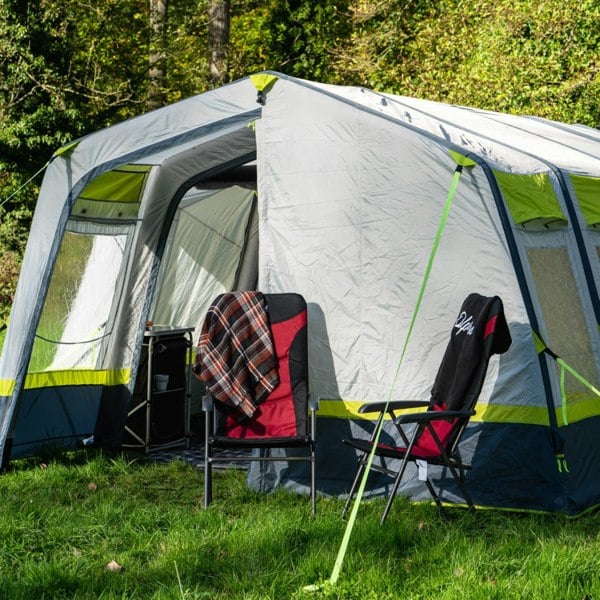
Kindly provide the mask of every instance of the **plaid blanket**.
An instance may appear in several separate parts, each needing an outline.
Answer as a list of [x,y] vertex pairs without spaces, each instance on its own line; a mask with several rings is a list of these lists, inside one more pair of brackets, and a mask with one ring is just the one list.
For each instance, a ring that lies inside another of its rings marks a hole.
[[243,421],[252,417],[257,407],[279,383],[279,378],[275,353],[265,307],[264,295],[259,292],[236,292],[223,294],[217,297],[209,309],[202,327],[194,371],[205,384],[207,389],[214,398],[232,410],[232,415],[238,420]]

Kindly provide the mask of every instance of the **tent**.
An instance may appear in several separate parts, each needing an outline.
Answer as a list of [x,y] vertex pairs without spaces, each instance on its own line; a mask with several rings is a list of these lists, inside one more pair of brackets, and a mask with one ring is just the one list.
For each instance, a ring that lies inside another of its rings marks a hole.
[[[72,446],[91,434],[99,446],[118,447],[135,380],[146,321],[198,327],[210,299],[226,289],[259,289],[266,292],[297,291],[309,304],[309,354],[311,387],[321,398],[318,425],[318,487],[325,494],[344,494],[354,473],[355,457],[340,441],[345,434],[368,435],[374,424],[358,417],[356,407],[366,400],[427,398],[458,307],[469,292],[502,296],[514,343],[508,353],[493,361],[462,451],[471,458],[468,486],[477,505],[575,514],[600,503],[600,399],[595,388],[599,378],[600,132],[581,126],[507,115],[379,93],[360,88],[323,85],[267,71],[96,132],[57,150],[45,172],[0,361],[0,446],[4,463],[51,445]],[[303,491],[303,473],[289,468],[249,475],[257,488],[281,484]],[[400,370],[395,373],[434,244],[438,249]],[[404,490],[417,500],[424,492],[416,472]],[[436,236],[454,183],[453,199],[441,236]],[[367,492],[380,494],[385,483],[373,477]],[[442,490],[445,501],[458,501],[450,485]]]

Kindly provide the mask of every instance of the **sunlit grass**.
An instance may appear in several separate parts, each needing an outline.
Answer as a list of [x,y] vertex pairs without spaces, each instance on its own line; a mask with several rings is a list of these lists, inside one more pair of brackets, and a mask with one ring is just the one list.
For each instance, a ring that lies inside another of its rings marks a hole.
[[41,459],[15,462],[13,469],[0,478],[0,598],[128,598],[212,598],[276,599],[287,598],[400,598],[423,599],[555,598],[578,600],[600,598],[600,514],[589,514],[573,520],[557,515],[514,514],[487,510],[473,515],[462,509],[451,509],[448,521],[442,520],[434,507],[398,500],[384,527],[380,527],[381,500],[362,504],[338,585],[311,595],[302,592],[305,585],[324,582],[329,578],[346,523],[340,518],[341,500],[319,498],[317,519],[311,518],[309,498],[283,492],[264,495],[246,489],[244,472],[232,470],[215,474],[215,501],[207,512],[202,507],[202,473],[180,461],[164,465],[82,452],[43,463]]

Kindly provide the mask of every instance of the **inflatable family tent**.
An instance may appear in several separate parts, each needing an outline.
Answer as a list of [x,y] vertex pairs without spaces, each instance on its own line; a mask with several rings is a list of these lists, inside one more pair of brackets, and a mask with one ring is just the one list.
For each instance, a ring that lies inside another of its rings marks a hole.
[[[477,505],[576,514],[600,502],[600,398],[596,389],[600,364],[600,268],[600,132],[590,128],[446,105],[355,88],[318,84],[267,71],[88,135],[56,151],[45,173],[0,360],[0,445],[4,463],[49,445],[70,446],[93,434],[97,445],[118,447],[135,380],[146,322],[199,328],[208,305],[220,291],[238,289],[302,293],[309,305],[309,354],[311,389],[321,397],[318,425],[318,487],[324,494],[346,493],[355,470],[354,452],[341,443],[342,436],[368,434],[373,424],[360,418],[355,407],[368,400],[427,398],[459,306],[470,292],[502,297],[513,343],[509,351],[491,363],[475,417],[462,448],[474,467],[467,475],[469,489]],[[400,371],[396,370],[434,244],[438,247]],[[303,490],[302,475],[284,467],[269,477],[271,482]],[[404,490],[417,500],[423,491],[416,475]],[[368,490],[377,495],[381,485],[375,478]],[[450,486],[442,498],[458,502]]]

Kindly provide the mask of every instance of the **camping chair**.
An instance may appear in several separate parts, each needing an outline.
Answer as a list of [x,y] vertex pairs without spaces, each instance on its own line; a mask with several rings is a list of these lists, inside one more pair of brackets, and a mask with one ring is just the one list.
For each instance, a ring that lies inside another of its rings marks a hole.
[[[441,500],[427,474],[427,466],[432,465],[446,467],[451,474],[470,509],[475,510],[473,502],[464,485],[465,470],[472,468],[463,463],[458,452],[459,441],[470,419],[475,413],[474,408],[481,390],[491,355],[504,353],[511,345],[511,338],[504,315],[503,304],[499,297],[485,297],[473,293],[465,299],[452,329],[450,339],[434,383],[429,401],[404,401],[380,402],[365,404],[360,407],[359,413],[379,413],[378,421],[371,439],[344,439],[343,442],[359,450],[359,467],[343,511],[344,517],[362,477],[378,430],[386,413],[390,416],[400,436],[402,445],[396,446],[378,443],[374,452],[382,463],[373,465],[372,469],[395,477],[381,521],[382,525],[388,514],[409,462],[415,463],[419,471],[419,478],[423,479],[438,508],[443,512]],[[397,410],[426,408],[425,412],[398,415]],[[397,471],[387,466],[385,459],[397,459],[401,461]]]
[[[315,442],[317,401],[308,395],[307,312],[305,300],[298,293],[264,294],[257,292],[235,292],[218,296],[209,310],[203,327],[194,371],[206,385],[208,393],[203,399],[205,415],[205,509],[212,501],[212,465],[218,462],[273,461],[310,461],[310,477],[312,513],[316,513]],[[301,449],[289,457],[271,457],[272,448]],[[255,449],[253,454],[216,453],[216,449],[225,450]]]

